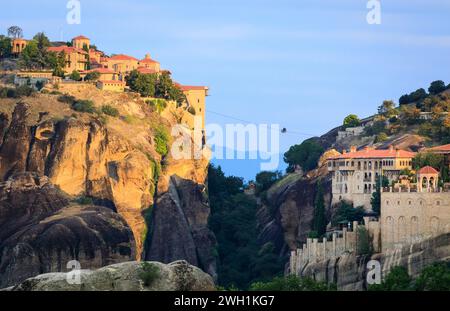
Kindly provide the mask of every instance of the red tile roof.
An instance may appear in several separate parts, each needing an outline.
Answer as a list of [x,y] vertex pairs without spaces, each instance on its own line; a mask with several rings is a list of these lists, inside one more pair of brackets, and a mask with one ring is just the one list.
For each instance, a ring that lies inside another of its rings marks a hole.
[[183,91],[196,90],[202,90],[207,91],[208,89],[208,87],[204,86],[192,86],[182,85],[179,83],[175,82],[174,84]]
[[144,67],[138,67],[137,70],[139,73],[144,74],[153,74],[158,72],[156,71],[155,70]]
[[152,59],[149,59],[145,58],[147,59],[143,59],[138,62],[143,63],[158,63],[158,64],[160,63]]
[[366,149],[358,151],[346,153],[335,157],[330,158],[330,160],[341,159],[358,159],[379,158],[413,158],[416,153],[403,150],[398,150],[392,149],[380,150]]
[[430,166],[426,166],[422,168],[417,172],[420,174],[439,174],[439,172],[437,170]]
[[429,151],[446,152],[450,152],[450,144],[446,144],[448,145],[444,145],[431,148],[427,149]]
[[81,35],[79,36],[78,36],[72,39],[73,40],[88,40],[90,39],[82,35]]
[[83,54],[87,54],[87,52],[83,50],[73,47],[64,46],[61,46],[57,47],[51,47],[47,48],[47,51],[51,52],[55,52],[58,53],[63,52],[67,53],[67,54],[76,52],[79,53]]
[[93,69],[86,71],[87,73],[98,72],[102,74],[113,74],[114,72],[113,70],[106,68],[97,68]]
[[108,59],[113,60],[128,60],[139,61],[139,60],[131,56],[126,55],[122,54],[118,54],[118,55],[113,56]]

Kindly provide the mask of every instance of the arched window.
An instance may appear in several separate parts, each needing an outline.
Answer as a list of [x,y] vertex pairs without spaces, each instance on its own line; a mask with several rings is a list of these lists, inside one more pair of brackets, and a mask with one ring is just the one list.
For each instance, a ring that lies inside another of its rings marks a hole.
[[386,234],[387,242],[389,243],[393,243],[394,241],[394,222],[393,218],[389,216],[389,217],[386,218]]
[[411,219],[411,226],[410,224],[411,236],[413,243],[416,238],[417,240],[417,238],[419,234],[419,222],[418,217],[414,216]]
[[435,235],[439,233],[440,231],[440,219],[437,217],[432,217],[430,220],[430,230],[433,235]]

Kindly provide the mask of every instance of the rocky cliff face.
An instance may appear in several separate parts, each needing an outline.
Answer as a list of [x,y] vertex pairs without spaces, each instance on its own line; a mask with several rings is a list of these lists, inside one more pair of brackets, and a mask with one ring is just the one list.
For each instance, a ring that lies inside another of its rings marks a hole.
[[[135,245],[132,252],[135,259],[146,257],[165,262],[185,259],[192,263],[203,267],[213,275],[215,274],[215,261],[208,246],[215,244],[215,239],[207,228],[209,208],[202,192],[206,179],[208,160],[193,160],[175,161],[168,156],[164,159],[157,153],[154,135],[155,127],[162,126],[171,129],[171,121],[162,118],[140,99],[132,94],[104,93],[92,87],[84,89],[65,90],[77,98],[92,100],[99,110],[105,103],[118,109],[122,117],[102,119],[95,114],[75,112],[65,103],[57,100],[58,96],[38,94],[19,103],[10,99],[4,99],[0,108],[0,181],[6,181],[12,176],[26,172],[32,172],[40,177],[45,177],[72,200],[77,197],[88,197],[97,205],[104,206],[117,216],[123,218],[132,232]],[[164,239],[175,232],[180,236],[192,237],[195,242],[182,252],[166,255],[180,246],[179,239]],[[183,226],[164,226],[164,217],[181,219]],[[6,232],[3,239],[10,238],[10,246],[19,243],[18,237],[11,237]],[[184,209],[183,214],[173,210],[175,202]],[[147,228],[149,218],[155,218],[155,228]],[[180,193],[177,200],[170,199],[175,188]],[[159,201],[153,217],[146,217],[151,215],[154,201]],[[176,183],[170,182],[175,175],[185,181]],[[147,238],[151,246],[145,255],[144,246]],[[53,269],[34,272],[60,271]],[[30,260],[37,260],[31,253]],[[154,236],[146,235],[155,232]]]
[[274,243],[281,256],[285,256],[292,250],[296,249],[298,245],[305,242],[308,235],[312,229],[312,225],[314,210],[314,203],[317,192],[317,184],[320,180],[325,194],[324,198],[326,207],[330,207],[331,201],[331,180],[322,175],[309,176],[302,176],[302,174],[292,174],[272,187],[267,194],[267,202],[262,205],[258,212],[258,219],[260,230],[259,242],[263,244],[270,242]]
[[156,268],[156,277],[148,283],[144,282],[142,275],[146,268],[141,264],[137,262],[129,262],[112,265],[96,270],[84,270],[80,271],[79,282],[72,282],[68,283],[66,279],[73,280],[73,274],[61,273],[56,273],[44,274],[27,280],[13,287],[5,289],[7,291],[215,291],[215,286],[211,276],[184,261],[179,261],[166,265],[157,262],[150,262],[146,264]]
[[353,254],[349,254],[330,260],[312,263],[308,264],[301,273],[302,276],[307,276],[320,281],[337,284],[339,290],[359,291],[367,289],[367,264],[369,260],[376,260],[380,262],[382,269],[382,276],[385,276],[394,266],[402,266],[407,268],[410,276],[414,277],[418,276],[425,267],[439,261],[450,261],[450,233],[391,252],[384,254],[376,254],[372,256],[356,256]]
[[52,185],[47,177],[32,173],[16,173],[5,182],[0,184],[0,287],[4,287],[18,283],[29,277],[42,273],[54,271],[64,271],[68,262],[75,259],[79,261],[82,268],[97,268],[119,262],[132,260],[135,256],[135,245],[132,233],[126,223],[121,216],[107,208],[89,205],[81,206],[70,201],[69,197]]

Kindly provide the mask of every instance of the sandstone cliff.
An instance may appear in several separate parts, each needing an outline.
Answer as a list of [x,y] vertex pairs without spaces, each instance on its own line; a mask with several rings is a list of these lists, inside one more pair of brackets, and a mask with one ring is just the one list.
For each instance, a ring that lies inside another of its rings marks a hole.
[[450,261],[450,233],[444,235],[394,251],[383,254],[376,254],[372,256],[356,256],[353,254],[349,254],[325,261],[310,263],[300,272],[300,276],[307,276],[319,281],[323,281],[337,284],[339,290],[359,291],[367,289],[366,277],[368,272],[367,263],[370,260],[376,260],[380,262],[382,269],[382,275],[385,276],[394,266],[402,266],[407,268],[410,276],[414,277],[418,276],[425,267],[439,261]]
[[[76,198],[90,198],[94,204],[106,207],[124,219],[132,232],[136,246],[133,252],[135,259],[150,257],[155,260],[167,262],[184,259],[195,265],[199,265],[213,275],[215,274],[215,261],[208,246],[215,244],[215,238],[207,228],[209,208],[202,192],[205,184],[208,161],[206,159],[177,161],[168,156],[163,158],[156,150],[155,132],[158,127],[166,128],[169,133],[174,120],[163,118],[135,94],[102,92],[92,86],[74,87],[68,86],[65,90],[62,85],[60,91],[79,99],[93,101],[98,112],[104,104],[119,110],[120,117],[110,117],[96,113],[75,112],[67,103],[58,99],[59,95],[41,94],[25,98],[21,102],[11,99],[2,99],[0,110],[0,181],[6,181],[15,174],[29,172],[48,177],[49,182],[57,187],[72,200]],[[184,213],[172,210],[173,202],[166,199],[177,185],[170,182],[176,175],[185,193],[177,203],[185,209]],[[178,253],[170,251],[180,248],[179,239],[164,239],[175,232],[180,236],[192,236],[193,243],[184,251]],[[168,219],[182,217],[183,226],[161,226]],[[153,202],[158,202],[157,209],[161,213],[152,215]],[[148,228],[150,218],[155,218],[155,228]],[[146,239],[151,247],[145,252],[144,247]],[[49,271],[63,271],[59,268],[52,267]],[[153,249],[158,255],[150,254]]]
[[135,245],[132,233],[126,223],[121,216],[107,208],[89,205],[82,206],[70,201],[70,198],[50,183],[48,178],[34,173],[17,173],[6,182],[0,183],[0,287],[13,285],[35,275],[48,272],[65,270],[68,262],[75,259],[79,261],[82,268],[96,268],[115,263],[132,260],[135,256]]

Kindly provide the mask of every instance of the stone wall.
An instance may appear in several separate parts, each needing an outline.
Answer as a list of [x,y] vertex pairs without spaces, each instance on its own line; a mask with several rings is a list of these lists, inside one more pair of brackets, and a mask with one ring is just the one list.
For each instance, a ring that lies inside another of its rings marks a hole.
[[403,192],[395,191],[391,188],[386,190],[382,193],[381,202],[381,216],[382,248],[383,252],[387,250],[397,249],[402,246],[422,241],[437,236],[441,234],[450,232],[450,192],[439,189],[435,192],[412,192],[408,189]]

